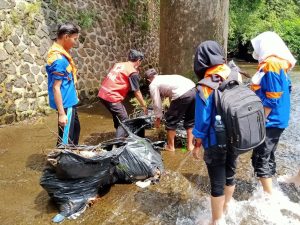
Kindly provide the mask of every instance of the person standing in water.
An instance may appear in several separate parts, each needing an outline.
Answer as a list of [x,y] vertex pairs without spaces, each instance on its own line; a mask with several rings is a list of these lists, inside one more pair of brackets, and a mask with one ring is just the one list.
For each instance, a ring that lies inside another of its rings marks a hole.
[[254,50],[253,55],[254,59],[258,60],[259,64],[257,73],[253,76],[251,87],[260,98],[264,107],[266,122],[266,137],[265,142],[253,150],[252,163],[255,173],[261,182],[263,189],[266,193],[272,194],[272,178],[276,172],[275,152],[281,135],[284,130],[288,125],[290,112],[290,105],[291,83],[288,73],[295,65],[296,61],[286,45],[280,37],[276,33],[267,31],[261,34],[251,40],[252,45]]
[[50,107],[58,111],[58,129],[59,137],[56,146],[68,144],[78,145],[80,133],[80,123],[78,117],[76,106],[78,103],[78,99],[75,85],[77,81],[77,68],[70,54],[70,50],[76,45],[79,34],[79,30],[73,23],[65,23],[58,26],[57,37],[55,41],[48,52],[46,70],[48,77],[48,90]]
[[135,96],[140,104],[145,114],[147,114],[147,108],[145,102],[141,93],[139,84],[140,78],[138,69],[142,62],[144,58],[144,54],[142,52],[132,49],[128,53],[128,61],[124,62],[116,63],[102,82],[99,91],[98,96],[101,102],[109,111],[112,115],[115,129],[116,129],[116,137],[125,137],[126,133],[122,127],[119,122],[128,119],[128,115],[126,110],[122,102],[126,98],[129,91],[133,91]]
[[[201,145],[204,149],[204,160],[206,164],[211,185],[211,196],[212,224],[215,225],[225,220],[224,219],[223,215],[227,210],[228,205],[232,198],[235,187],[235,181],[234,177],[236,169],[236,165],[237,155],[229,145],[225,147],[220,148],[217,143],[216,132],[215,127],[217,111],[214,99],[214,89],[203,84],[199,83],[197,86],[197,90],[195,108],[195,125],[193,130],[193,134],[195,138],[195,146],[193,150],[193,156],[197,159],[201,159]],[[218,88],[221,82],[227,80],[232,70],[225,64],[226,62],[222,48],[216,41],[206,41],[198,45],[195,56],[195,66],[194,70],[197,75],[198,79],[205,79]],[[241,80],[240,74],[238,74],[238,79]]]
[[159,75],[154,68],[153,68],[146,71],[145,76],[149,83],[150,94],[153,104],[154,113],[156,118],[155,123],[155,127],[159,128],[161,120],[163,116],[162,102],[162,98],[170,98],[170,106],[168,110],[165,114],[167,135],[167,144],[165,150],[171,151],[175,151],[175,146],[174,141],[176,134],[176,129],[180,120],[185,120],[183,125],[186,130],[187,134],[187,149],[191,151],[194,148],[193,141],[192,129],[194,125],[195,101],[195,97],[196,91],[194,82],[189,79],[179,75]]

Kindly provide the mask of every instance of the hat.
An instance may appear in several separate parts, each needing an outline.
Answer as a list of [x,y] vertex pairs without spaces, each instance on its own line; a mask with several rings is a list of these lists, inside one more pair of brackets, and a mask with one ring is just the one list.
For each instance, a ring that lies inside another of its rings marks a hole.
[[145,77],[148,79],[158,74],[156,70],[153,68],[149,69],[145,72]]

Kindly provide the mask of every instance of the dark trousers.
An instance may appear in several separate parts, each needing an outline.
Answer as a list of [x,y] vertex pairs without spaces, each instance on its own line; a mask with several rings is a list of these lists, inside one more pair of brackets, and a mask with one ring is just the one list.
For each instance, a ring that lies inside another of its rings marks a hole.
[[224,150],[226,149],[221,149],[217,147],[213,147],[204,151],[204,160],[206,164],[210,180],[211,186],[211,195],[214,197],[218,197],[224,195],[224,186],[232,186],[236,183],[234,178],[236,171],[236,162],[238,155],[230,149]]
[[57,146],[61,145],[65,145],[69,144],[74,145],[78,145],[80,133],[80,124],[76,107],[70,107],[65,109],[65,112],[67,116],[68,120],[67,124],[63,127],[59,125],[58,126],[58,131],[59,135],[57,143]]
[[166,129],[169,130],[176,130],[177,127],[179,122],[184,119],[184,123],[183,125],[185,129],[192,128],[194,125],[195,103],[196,90],[197,89],[193,88],[178,98],[172,101],[168,110],[165,115],[166,123]]
[[265,142],[253,150],[252,159],[252,165],[254,169],[255,174],[259,177],[265,178],[269,178],[275,175],[276,171],[275,153],[281,135],[284,130],[285,129],[277,128],[266,128],[266,137]]
[[100,98],[101,103],[107,108],[112,115],[114,124],[114,128],[116,129],[116,136],[117,138],[122,137],[126,137],[127,135],[126,131],[120,125],[119,119],[121,122],[129,118],[126,110],[124,106],[121,102],[116,103],[112,103]]

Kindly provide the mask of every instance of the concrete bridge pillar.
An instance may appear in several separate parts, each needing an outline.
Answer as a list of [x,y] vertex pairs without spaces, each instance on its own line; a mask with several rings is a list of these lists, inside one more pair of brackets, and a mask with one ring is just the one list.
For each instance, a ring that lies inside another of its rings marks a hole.
[[174,73],[187,75],[193,72],[193,58],[195,51],[195,49],[200,42],[207,40],[216,40],[226,49],[227,44],[228,28],[229,0],[161,0],[160,13],[160,66],[162,74],[169,74]]

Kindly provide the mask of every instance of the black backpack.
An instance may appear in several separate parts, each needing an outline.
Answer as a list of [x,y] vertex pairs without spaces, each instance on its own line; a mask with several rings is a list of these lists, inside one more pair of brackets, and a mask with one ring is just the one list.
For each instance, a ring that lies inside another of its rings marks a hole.
[[239,153],[242,153],[252,149],[258,146],[264,142],[266,134],[265,127],[265,122],[264,109],[260,98],[249,88],[238,81],[238,74],[236,71],[232,71],[229,76],[228,79],[220,83],[213,81],[213,78],[206,78],[200,81],[199,84],[203,84],[214,89],[214,98],[218,115],[220,115],[222,120],[225,125],[226,131],[227,142],[233,149]]

